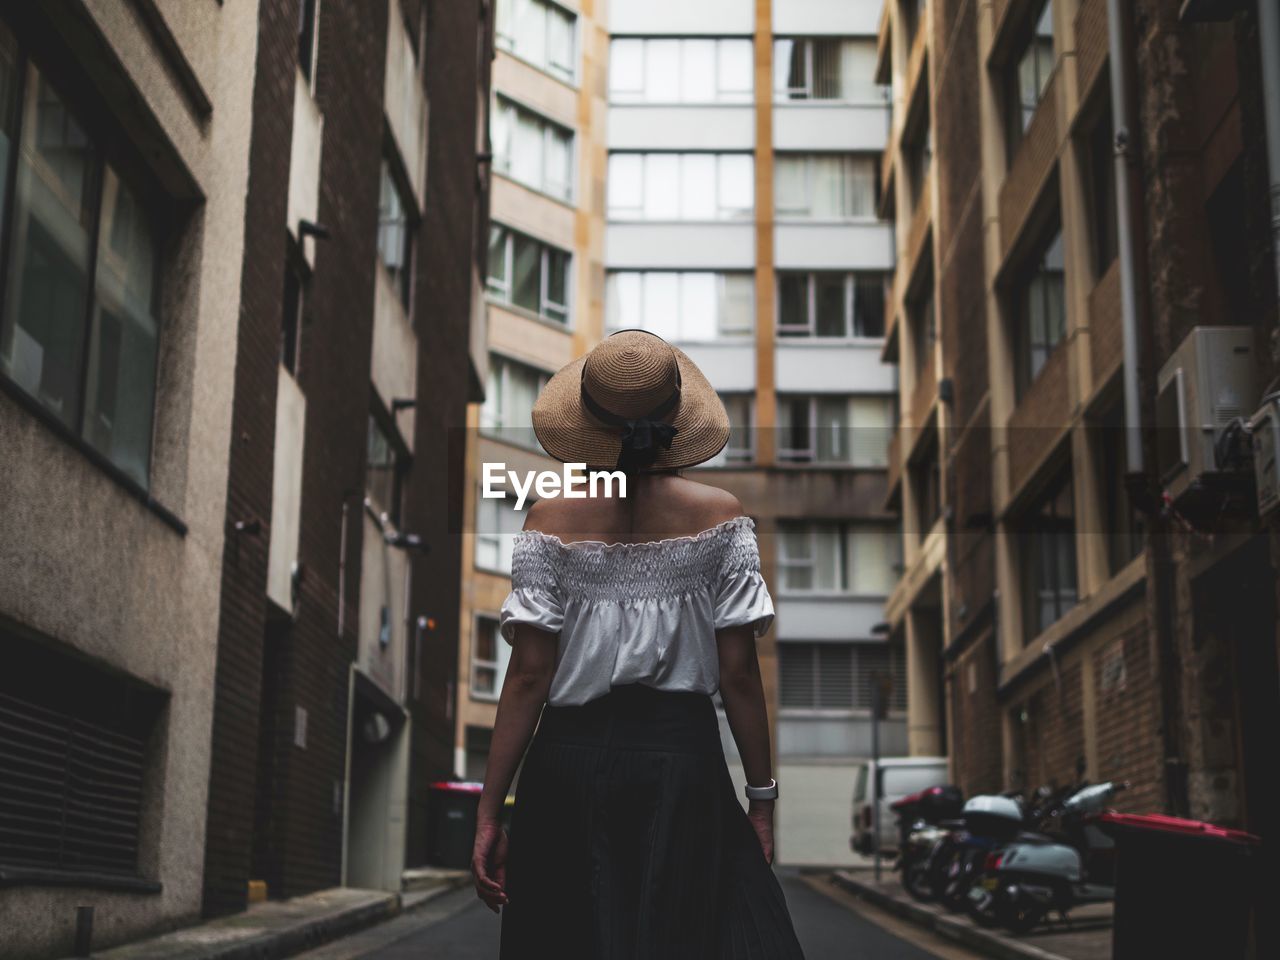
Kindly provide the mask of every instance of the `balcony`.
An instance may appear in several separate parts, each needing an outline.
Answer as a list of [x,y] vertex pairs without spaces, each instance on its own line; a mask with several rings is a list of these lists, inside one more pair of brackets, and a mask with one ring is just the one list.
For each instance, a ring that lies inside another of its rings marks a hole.
[[[797,220],[775,222],[775,264],[778,269],[813,270],[846,270],[853,266],[865,270],[891,270],[893,266],[893,234],[891,225],[876,220],[846,221]],[[613,252],[610,248],[609,258],[612,266]]]
[[882,621],[885,602],[885,597],[837,595],[783,595],[776,598],[777,620],[776,636],[779,641],[793,640],[816,641],[873,640],[873,628]]
[[775,349],[776,389],[783,393],[847,393],[854,384],[859,393],[892,394],[896,392],[896,369],[880,361],[881,344],[876,338],[844,342],[821,338],[814,339],[787,337],[778,339]]
[[999,199],[1002,257],[1006,259],[1020,237],[1037,203],[1055,171],[1059,141],[1058,105],[1061,92],[1061,66],[1054,72],[1021,143],[1018,147],[1000,190]]
[[655,105],[611,104],[608,110],[607,145],[612,150],[752,151],[755,145],[755,114],[752,105],[726,105],[720,104],[698,105],[671,104]]
[[884,151],[888,138],[889,116],[888,104],[883,102],[856,103],[792,101],[775,105],[773,116],[774,149],[790,151],[843,151],[864,153]]
[[753,221],[698,222],[633,222],[613,221],[606,226],[606,259],[608,267],[619,269],[671,269],[754,270],[756,260],[755,239],[755,225]]

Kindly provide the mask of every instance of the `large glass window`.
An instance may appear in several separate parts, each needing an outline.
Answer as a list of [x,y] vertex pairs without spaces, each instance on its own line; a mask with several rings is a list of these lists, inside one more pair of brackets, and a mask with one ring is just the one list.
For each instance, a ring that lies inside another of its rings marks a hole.
[[784,154],[777,154],[775,165],[775,198],[776,212],[780,217],[826,219],[872,219],[876,217],[878,185],[878,164],[872,156],[840,154]]
[[495,169],[528,186],[568,201],[572,195],[573,165],[573,132],[505,98],[499,98],[492,119],[492,139]]
[[788,337],[881,337],[884,333],[884,320],[886,275],[879,273],[805,273],[779,272],[777,279],[778,291],[778,335]]
[[754,279],[751,273],[616,271],[608,274],[606,290],[606,323],[610,330],[637,328],[650,331],[670,341],[706,341],[750,335],[754,328]]
[[1027,639],[1034,637],[1059,619],[1074,606],[1077,600],[1076,555],[1073,491],[1069,464],[1055,479],[1038,501],[1021,520],[1023,608]]
[[474,699],[489,701],[497,700],[501,692],[511,652],[511,645],[502,640],[499,629],[499,621],[493,617],[477,616],[475,623],[475,630],[473,636],[471,666],[471,693]]
[[531,412],[537,397],[549,379],[546,372],[498,355],[491,355],[488,385],[480,419],[481,430],[487,434],[517,445],[535,448],[539,446],[532,428]]
[[384,157],[381,168],[380,181],[377,246],[379,259],[393,282],[403,306],[408,309],[411,297],[414,220],[414,203],[395,172],[390,161]]
[[574,82],[576,78],[576,16],[569,11],[547,0],[497,0],[495,30],[497,46],[567,82]]
[[1034,19],[1022,46],[1016,54],[1006,75],[1006,117],[1007,139],[1010,161],[1028,128],[1048,85],[1055,63],[1055,50],[1053,26],[1053,0],[1043,0],[1039,13]]
[[392,523],[399,523],[401,503],[401,488],[404,462],[399,443],[376,415],[371,414],[368,421],[366,471],[366,494],[376,509],[387,514]]
[[[159,326],[155,311],[157,244],[152,216],[137,193],[123,180],[67,102],[32,63],[24,65],[13,37],[0,27],[0,156],[5,162],[0,178],[16,168],[12,210],[1,209],[8,253],[3,278],[3,314],[0,318],[0,372],[59,422],[80,436],[137,484],[148,486]],[[18,77],[26,69],[22,102],[17,102]],[[9,162],[17,140],[17,164]]]
[[872,710],[874,685],[883,677],[888,678],[891,691],[887,709],[900,714],[906,710],[905,660],[900,647],[880,642],[787,642],[778,642],[779,705],[783,710],[852,712]]
[[610,47],[610,99],[617,103],[750,103],[752,99],[753,56],[751,40],[743,38],[731,39],[687,38],[683,39],[653,38],[619,38],[612,41]]
[[1063,243],[1060,228],[1055,225],[1050,238],[1019,278],[1013,291],[1019,346],[1019,386],[1023,390],[1034,381],[1053,350],[1065,337],[1067,323]]
[[875,82],[876,42],[873,38],[782,38],[774,40],[774,97],[783,100],[836,100],[849,102],[878,103],[886,101],[886,88]]
[[608,181],[608,212],[611,219],[654,220],[693,220],[702,221],[751,218],[754,207],[753,159],[750,153],[612,153],[609,158]]
[[780,430],[778,458],[785,462],[841,464],[869,468],[879,468],[887,465],[887,448],[893,430],[894,402],[892,397],[883,395],[791,396],[779,397]]
[[475,537],[475,563],[478,569],[510,575],[515,537],[523,528],[528,510],[515,510],[515,500],[477,497],[477,511]]
[[819,521],[807,523],[786,523],[780,526],[779,545],[780,592],[784,594],[835,594],[883,596],[891,592],[898,575],[901,541],[892,527],[884,524]]
[[569,287],[570,255],[564,251],[499,225],[493,225],[490,234],[486,289],[492,298],[528,311],[546,319],[567,325],[569,321]]

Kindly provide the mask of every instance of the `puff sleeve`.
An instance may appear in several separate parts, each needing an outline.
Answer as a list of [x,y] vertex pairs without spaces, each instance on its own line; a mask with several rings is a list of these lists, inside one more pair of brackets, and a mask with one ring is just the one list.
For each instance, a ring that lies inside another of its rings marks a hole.
[[714,612],[714,627],[716,630],[751,624],[755,638],[761,637],[770,627],[774,618],[774,608],[770,594],[760,570],[759,550],[753,522],[737,526],[726,542],[721,560]]
[[535,535],[521,534],[516,537],[512,557],[512,589],[502,605],[499,616],[500,632],[509,644],[514,642],[517,625],[525,624],[550,633],[559,633],[563,627],[564,614],[554,569],[545,554],[545,547]]

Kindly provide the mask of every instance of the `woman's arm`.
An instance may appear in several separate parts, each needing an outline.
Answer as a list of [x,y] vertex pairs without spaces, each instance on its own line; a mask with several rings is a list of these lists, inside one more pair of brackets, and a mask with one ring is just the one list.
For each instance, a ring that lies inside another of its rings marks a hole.
[[[717,631],[720,674],[720,694],[748,783],[757,786],[767,785],[772,778],[769,728],[753,630],[751,625]],[[748,816],[758,835],[766,860],[772,864],[774,800],[750,800],[748,808]]]
[[477,813],[477,826],[472,866],[478,896],[495,912],[507,901],[505,885],[506,837],[500,825],[502,807],[520,762],[532,737],[549,691],[555,664],[559,636],[521,624],[518,628],[499,700],[484,782]]

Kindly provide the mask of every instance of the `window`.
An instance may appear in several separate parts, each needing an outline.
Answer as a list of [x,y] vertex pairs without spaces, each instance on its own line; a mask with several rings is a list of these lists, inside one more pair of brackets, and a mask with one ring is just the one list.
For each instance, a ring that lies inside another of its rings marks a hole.
[[1073,493],[1070,464],[1061,471],[1038,501],[1021,520],[1021,567],[1025,634],[1027,641],[1040,633],[1067,613],[1077,602],[1076,555]]
[[616,103],[751,103],[753,92],[753,49],[751,39],[677,39],[619,38],[612,41],[610,47],[610,100]]
[[147,832],[153,836],[161,815],[147,781],[156,771],[157,759],[151,744],[164,738],[160,726],[166,699],[161,692],[95,667],[78,657],[65,655],[13,635],[0,634],[5,654],[5,669],[0,674],[0,866],[10,883],[34,879],[22,875],[25,870],[43,874],[39,882],[48,883],[50,871],[69,879],[82,875],[140,880],[139,849]]
[[1064,338],[1067,325],[1063,247],[1060,227],[1054,224],[1050,238],[1016,283],[1013,293],[1017,336],[1019,344],[1019,387],[1023,391],[1035,380],[1053,350]]
[[[151,213],[140,196],[119,174],[62,96],[31,62],[25,64],[11,36],[0,27],[0,153],[4,163],[0,178],[14,171],[11,208],[0,206],[7,248],[0,333],[0,373],[60,424],[81,437],[131,480],[145,488],[149,482],[159,328],[156,312],[157,238]],[[25,69],[26,77],[21,103],[15,100],[19,76]],[[11,162],[15,137],[18,142],[16,163]]]
[[779,546],[780,593],[785,594],[838,594],[880,597],[890,593],[896,580],[900,557],[900,541],[891,526],[871,523],[814,522],[810,523],[783,523],[780,529]]
[[1092,427],[1097,455],[1097,483],[1104,511],[1109,572],[1113,577],[1143,550],[1144,538],[1141,516],[1132,506],[1125,480],[1127,465],[1123,403],[1115,403]]
[[608,214],[613,219],[652,220],[690,220],[703,221],[751,218],[754,209],[753,156],[748,153],[614,153],[609,156],[608,179]]
[[908,50],[912,49],[916,35],[924,25],[927,12],[927,6],[928,0],[900,0],[904,36],[906,40],[906,46]]
[[928,180],[932,165],[933,155],[933,130],[927,111],[923,118],[921,130],[905,144],[905,150],[910,198],[913,210],[917,208],[924,193],[928,188]]
[[497,46],[569,83],[576,80],[576,18],[572,13],[547,0],[497,0],[495,29]]
[[914,460],[910,463],[908,476],[913,496],[917,538],[923,540],[942,516],[941,465],[936,431],[931,430]]
[[929,273],[920,284],[921,290],[907,305],[914,360],[914,368],[918,379],[928,364],[934,364],[937,338],[937,323],[932,273]]
[[865,103],[881,103],[887,100],[885,88],[874,81],[876,60],[876,41],[871,38],[787,38],[774,40],[774,93],[778,100],[834,100]]
[[1010,163],[1030,123],[1047,88],[1055,63],[1055,52],[1053,28],[1053,0],[1044,0],[1039,13],[1015,57],[1006,77],[1006,118],[1008,154]]
[[492,134],[495,169],[525,185],[566,201],[572,197],[573,163],[573,136],[572,132],[505,98],[499,98],[492,119]]
[[559,249],[499,225],[493,225],[490,232],[487,291],[495,299],[566,326],[569,322],[570,254]]
[[752,402],[754,396],[744,393],[719,393],[720,398],[725,407],[730,426],[729,437],[724,448],[713,458],[702,465],[709,467],[721,467],[752,462],[753,456]]
[[812,463],[835,463],[867,468],[887,467],[887,450],[893,427],[893,397],[880,395],[865,396],[783,396],[779,398],[780,434],[778,457],[782,461]]
[[781,154],[776,156],[775,179],[776,212],[781,217],[824,219],[875,219],[878,199],[878,180],[877,163],[873,157],[862,155],[824,154]]
[[300,254],[292,240],[287,237],[286,244],[284,279],[281,313],[280,362],[291,375],[297,376],[300,344],[306,309],[306,280]]
[[503,641],[499,632],[499,621],[495,618],[487,616],[476,617],[471,662],[471,694],[477,700],[497,700],[501,692],[510,655],[510,645]]
[[392,281],[402,304],[407,311],[410,302],[412,273],[414,204],[393,170],[390,161],[384,157],[381,167],[380,178],[377,247],[379,259]]
[[779,706],[784,710],[812,711],[823,710],[847,712],[872,710],[875,687],[883,676],[889,680],[890,694],[887,707],[890,712],[904,713],[906,709],[905,659],[900,648],[886,643],[844,642],[778,642]]
[[1117,202],[1114,163],[1113,131],[1110,112],[1107,111],[1091,132],[1088,140],[1089,158],[1089,181],[1091,196],[1091,235],[1095,283],[1103,277],[1118,254]]
[[314,83],[315,71],[315,58],[317,47],[317,19],[319,0],[299,0],[299,17],[297,33],[297,44],[298,64],[309,86]]
[[786,337],[827,337],[838,338],[883,336],[887,275],[879,273],[800,273],[778,272],[778,335]]
[[549,374],[505,357],[493,355],[490,362],[489,379],[485,401],[481,409],[480,423],[481,431],[510,443],[537,449],[539,445],[532,429],[531,413],[535,400],[549,379]]
[[609,330],[637,328],[655,333],[670,341],[706,341],[749,336],[754,328],[754,279],[751,273],[617,271],[608,273],[606,291],[606,319]]
[[368,420],[366,471],[366,494],[374,509],[387,514],[393,524],[398,524],[400,519],[401,491],[404,468],[404,461],[401,455],[402,443],[392,432],[385,428],[377,415],[371,413]]
[[514,509],[514,500],[478,497],[475,539],[475,564],[477,568],[491,572],[510,575],[512,567],[512,554],[515,537],[523,528],[527,511]]

